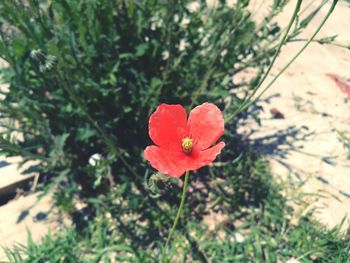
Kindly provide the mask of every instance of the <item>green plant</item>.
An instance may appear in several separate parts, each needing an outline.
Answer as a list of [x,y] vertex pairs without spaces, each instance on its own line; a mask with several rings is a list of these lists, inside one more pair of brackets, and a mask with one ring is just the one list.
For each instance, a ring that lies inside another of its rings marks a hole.
[[347,151],[347,159],[349,159],[350,161],[350,137],[347,133],[346,131],[341,131],[337,130],[339,137],[340,141],[343,143],[344,147]]
[[[195,178],[195,183],[190,188],[189,202],[191,206],[184,209],[186,220],[180,221],[181,229],[174,237],[174,245],[168,254],[168,262],[285,262],[293,257],[301,262],[348,262],[350,258],[350,232],[340,232],[341,225],[330,230],[314,221],[311,212],[298,218],[287,201],[286,197],[281,194],[281,190],[291,187],[291,185],[279,185],[272,178],[266,162],[261,159],[255,159],[251,154],[244,154],[239,157],[221,177],[218,173],[221,169],[213,169],[212,187],[213,194],[209,199],[201,183],[203,179]],[[16,263],[48,262],[52,263],[65,262],[159,262],[162,246],[153,235],[158,236],[157,228],[161,232],[167,228],[163,226],[164,218],[155,219],[153,229],[144,226],[143,216],[133,214],[125,215],[127,208],[115,198],[120,195],[116,192],[108,193],[93,201],[97,209],[95,218],[91,220],[83,231],[72,228],[62,231],[53,238],[51,234],[44,238],[40,244],[33,243],[30,238],[27,246],[19,246],[7,251],[9,262]],[[203,216],[217,214],[214,226],[205,224],[214,222],[203,220]],[[296,201],[302,202],[302,193],[295,192]],[[235,173],[226,184],[222,183],[224,178]],[[139,231],[134,232],[136,224]],[[170,219],[175,215],[175,208]]]
[[[245,3],[241,2],[232,7],[220,3],[216,9],[208,8],[204,1],[200,3],[198,10],[190,11],[188,7],[189,0],[176,4],[172,1],[147,1],[143,2],[98,0],[94,1],[13,1],[5,0],[0,3],[1,21],[0,55],[9,63],[8,79],[10,88],[0,106],[2,126],[6,128],[1,137],[1,152],[9,156],[22,155],[24,162],[31,160],[40,160],[39,169],[59,189],[66,191],[67,187],[73,189],[67,192],[84,197],[95,196],[106,191],[114,185],[127,184],[129,188],[136,187],[144,196],[148,196],[142,184],[145,173],[149,173],[141,154],[148,140],[147,125],[148,116],[160,102],[177,103],[188,105],[208,101],[214,102],[229,113],[238,108],[241,100],[233,90],[243,86],[245,94],[257,83],[276,48],[273,44],[261,50],[260,45],[278,37],[279,27],[270,21],[279,11],[273,8],[262,24],[257,27],[251,19]],[[260,70],[251,82],[235,84],[231,80],[233,76],[248,67],[254,67]],[[95,166],[89,165],[89,158],[96,153],[101,154],[102,162]],[[14,131],[20,133],[24,138],[16,140],[13,136]],[[229,123],[230,131],[234,132],[236,121]],[[276,7],[283,7],[283,2],[275,2]],[[15,120],[14,126],[8,120]],[[231,104],[223,102],[229,99]]]
[[[29,160],[40,160],[39,170],[53,178],[59,178],[66,186],[81,187],[80,196],[96,195],[107,190],[111,182],[136,184],[139,189],[146,170],[141,152],[148,140],[146,131],[148,116],[160,102],[177,103],[188,105],[210,101],[225,109],[226,116],[239,109],[251,88],[255,90],[265,69],[278,53],[281,44],[276,44],[282,32],[272,20],[283,8],[285,1],[275,1],[272,10],[258,26],[251,20],[247,7],[248,1],[238,2],[233,8],[219,3],[216,8],[208,8],[205,2],[200,2],[197,11],[189,8],[190,1],[177,2],[169,1],[147,1],[143,2],[98,0],[94,2],[60,0],[55,2],[33,0],[24,2],[5,0],[0,4],[1,20],[0,54],[10,65],[6,75],[10,84],[10,88],[1,104],[1,125],[6,128],[1,137],[2,153],[8,155],[20,155],[24,157],[23,163]],[[233,83],[231,78],[248,67],[256,68],[259,72],[249,82]],[[95,152],[103,156],[102,164],[92,167],[87,161]],[[292,36],[297,36],[314,16],[314,11],[305,23],[296,26]],[[228,123],[230,131],[234,133],[236,118]],[[241,98],[234,91],[242,87],[245,97]],[[13,136],[14,131],[22,134],[23,138],[17,141]],[[8,120],[15,120],[15,125],[11,125]],[[112,169],[101,169],[107,165]]]
[[[256,206],[262,205],[270,190],[256,178],[255,172],[266,169],[265,165],[244,154],[240,155],[242,149],[235,137],[238,120],[247,116],[247,108],[254,101],[250,95],[256,92],[276,57],[281,46],[292,39],[288,37],[289,30],[283,30],[272,20],[283,8],[285,1],[275,1],[270,11],[259,25],[253,21],[247,7],[249,1],[239,1],[231,8],[221,0],[214,9],[209,7],[201,0],[196,11],[190,8],[191,1],[114,1],[106,0],[86,1],[64,0],[51,1],[47,0],[2,0],[0,4],[0,56],[9,63],[9,68],[3,71],[3,76],[10,86],[0,106],[2,131],[0,137],[1,153],[8,156],[22,155],[24,163],[31,160],[40,160],[38,167],[42,177],[55,192],[56,204],[72,215],[79,213],[74,207],[74,200],[79,199],[87,204],[86,215],[95,223],[90,225],[82,219],[78,227],[87,228],[87,238],[73,243],[78,247],[81,242],[89,242],[88,236],[99,232],[89,230],[95,227],[96,219],[106,220],[106,214],[112,215],[114,225],[121,243],[129,245],[138,260],[150,255],[157,255],[160,245],[155,241],[163,240],[175,212],[173,207],[177,204],[179,189],[175,183],[171,191],[154,191],[164,194],[161,200],[152,198],[143,182],[153,177],[153,172],[142,158],[142,152],[149,140],[147,134],[148,116],[162,102],[193,106],[209,100],[219,106],[230,119],[226,124],[227,149],[219,160],[221,165],[207,168],[193,174],[194,179],[188,188],[192,190],[188,201],[192,211],[185,209],[189,223],[202,219],[205,212],[221,210],[231,214],[245,202],[251,202]],[[99,255],[110,247],[105,243],[112,231],[107,223],[101,243],[88,243],[93,255]],[[296,22],[301,1],[298,1],[290,25],[294,25],[293,37],[297,36],[317,12],[304,23]],[[257,72],[250,81],[233,82],[231,78],[248,68],[255,68]],[[191,257],[202,258],[197,242],[185,236],[192,248]],[[96,153],[99,159],[88,162]],[[41,254],[45,246],[36,247]],[[102,250],[92,250],[98,244]],[[203,189],[199,189],[196,184],[204,185]],[[47,243],[54,243],[58,241],[50,239]],[[209,187],[211,180],[215,186]],[[226,186],[220,183],[224,179]],[[43,190],[48,190],[45,184]]]

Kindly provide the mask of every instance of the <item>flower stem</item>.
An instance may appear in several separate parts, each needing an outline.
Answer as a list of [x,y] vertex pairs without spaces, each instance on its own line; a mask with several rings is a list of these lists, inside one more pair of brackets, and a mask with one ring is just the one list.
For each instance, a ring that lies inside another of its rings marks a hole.
[[277,58],[280,53],[282,47],[285,43],[291,28],[298,16],[298,12],[300,11],[301,3],[302,5],[302,0],[298,0],[295,7],[294,11],[288,24],[284,34],[280,42],[269,66],[267,70],[257,85],[253,90],[252,94],[250,94],[246,101],[243,102],[233,114],[229,118],[230,120],[235,116],[251,105],[250,103],[252,98],[256,93],[265,80],[268,76]]
[[172,227],[170,230],[166,241],[165,248],[167,248],[169,244],[171,238],[175,230],[179,220],[182,213],[184,202],[186,197],[186,193],[188,185],[189,177],[189,171],[186,171],[185,175],[185,179],[184,181],[182,195],[180,204],[178,209],[177,214]]
[[[280,76],[299,56],[306,48],[311,42],[313,42],[315,37],[328,19],[337,4],[338,0],[333,0],[333,2],[329,10],[324,18],[316,30],[313,34],[308,40],[305,44],[297,53],[278,73],[269,83],[260,93],[254,100],[251,100],[252,96],[249,97],[247,102],[242,104],[232,115],[226,117],[225,120],[227,122],[231,120],[238,114],[249,107],[253,104],[257,102],[257,100],[261,98],[261,97],[272,85]],[[256,90],[261,86],[259,84]],[[255,92],[251,95],[253,95],[257,92]]]
[[338,1],[339,0],[333,0],[333,2],[329,10],[324,18],[316,30],[313,34],[306,42],[304,45],[293,57],[278,73],[269,83],[260,93],[255,99],[248,103],[248,107],[256,102],[272,85],[287,68],[299,57],[311,42],[313,42],[315,37],[319,32],[334,10],[335,7]]

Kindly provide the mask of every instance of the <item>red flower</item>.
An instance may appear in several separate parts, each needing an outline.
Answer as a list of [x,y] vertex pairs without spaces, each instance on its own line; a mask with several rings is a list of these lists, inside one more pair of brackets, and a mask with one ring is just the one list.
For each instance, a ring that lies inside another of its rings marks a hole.
[[151,116],[149,122],[149,136],[156,145],[148,146],[144,152],[145,159],[149,160],[151,165],[160,172],[173,177],[180,177],[185,171],[196,170],[214,161],[216,157],[225,145],[225,143],[221,142],[211,147],[221,136],[224,132],[224,121],[222,113],[213,103],[205,103],[196,107],[191,111],[187,120],[186,110],[180,105],[161,104]]

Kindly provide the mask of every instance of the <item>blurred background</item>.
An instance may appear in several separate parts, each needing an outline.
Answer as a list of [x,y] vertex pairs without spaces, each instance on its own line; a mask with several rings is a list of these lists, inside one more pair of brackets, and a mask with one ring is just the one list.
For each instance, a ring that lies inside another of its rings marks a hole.
[[[350,2],[346,0],[203,1],[121,0],[1,0],[0,5],[0,216],[0,262],[313,262],[350,262],[350,239],[349,222],[350,200],[350,37],[348,30],[350,23]],[[192,173],[184,211],[171,245],[164,255],[164,243],[177,211],[183,180],[159,175],[143,157],[143,149],[152,143],[148,135],[148,118],[160,103],[181,104],[189,111],[203,102],[215,103],[223,112],[225,119],[224,149],[215,162]]]

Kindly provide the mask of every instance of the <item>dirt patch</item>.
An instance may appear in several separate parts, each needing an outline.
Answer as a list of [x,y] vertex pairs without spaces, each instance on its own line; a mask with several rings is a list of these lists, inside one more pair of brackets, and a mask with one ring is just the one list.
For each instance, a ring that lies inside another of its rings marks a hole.
[[61,228],[68,223],[67,219],[64,219],[53,206],[52,201],[52,195],[49,194],[38,200],[38,194],[30,194],[26,196],[21,196],[16,199],[11,201],[5,205],[0,207],[1,222],[0,227],[0,260],[6,260],[6,254],[2,249],[6,247],[11,248],[17,244],[27,244],[28,236],[28,231],[30,231],[32,238],[35,242],[39,242],[42,237],[50,231],[55,233]]
[[[312,194],[308,200],[316,211],[316,217],[322,222],[332,227],[340,223],[345,216],[349,218],[350,206],[350,160],[348,160],[348,152],[340,138],[339,131],[350,135],[350,103],[347,95],[333,79],[329,77],[329,73],[338,75],[344,81],[350,77],[350,50],[329,45],[321,45],[313,42],[306,50],[275,83],[266,93],[258,104],[264,109],[260,114],[261,126],[251,120],[241,128],[241,132],[249,137],[256,150],[267,156],[271,163],[273,173],[278,177],[286,180],[290,177],[301,186],[300,191]],[[347,31],[350,23],[350,9],[345,2],[340,2],[329,20],[316,38],[338,35],[337,42],[344,44],[350,44],[350,36]],[[287,45],[283,48],[266,83],[294,56],[304,43],[296,42]],[[331,5],[326,4],[320,13],[310,24],[301,37],[309,38],[316,29]],[[294,3],[290,3],[288,7],[278,19],[282,24],[287,23]],[[311,1],[305,1],[302,5],[307,5]],[[313,2],[311,7],[315,8],[317,3]],[[280,118],[275,118],[277,113]]]

